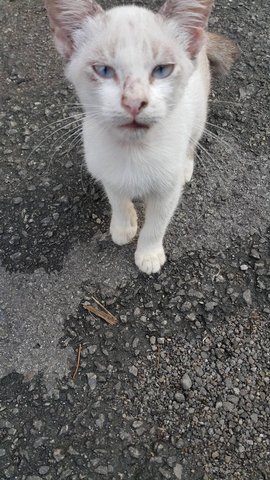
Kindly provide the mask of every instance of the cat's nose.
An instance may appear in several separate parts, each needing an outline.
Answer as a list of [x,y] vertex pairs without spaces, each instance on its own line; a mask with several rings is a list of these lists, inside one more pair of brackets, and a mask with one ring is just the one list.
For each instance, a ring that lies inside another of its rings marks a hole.
[[121,102],[124,109],[134,117],[138,115],[148,104],[148,100],[145,97],[141,98],[142,97],[134,98],[128,97],[124,95],[123,94]]

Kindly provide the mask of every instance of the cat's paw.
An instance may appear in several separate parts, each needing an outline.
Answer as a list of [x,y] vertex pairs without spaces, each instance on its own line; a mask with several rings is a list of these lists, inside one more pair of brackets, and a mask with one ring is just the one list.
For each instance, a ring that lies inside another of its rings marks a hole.
[[185,167],[184,173],[185,177],[185,182],[188,183],[190,182],[193,174],[194,167],[194,163],[193,159],[189,159]]
[[132,204],[129,209],[129,225],[124,227],[118,224],[118,225],[113,221],[111,222],[110,231],[113,242],[117,244],[118,245],[124,245],[130,242],[135,236],[137,232],[137,215],[135,209]]
[[112,227],[112,225],[110,231],[113,242],[118,245],[124,245],[130,242],[135,237],[137,230],[137,226],[130,226],[126,228],[116,227]]
[[139,250],[137,249],[135,253],[135,262],[138,268],[145,273],[149,274],[149,275],[153,273],[157,273],[165,262],[166,258],[163,247],[158,248],[152,251],[146,250],[148,251]]

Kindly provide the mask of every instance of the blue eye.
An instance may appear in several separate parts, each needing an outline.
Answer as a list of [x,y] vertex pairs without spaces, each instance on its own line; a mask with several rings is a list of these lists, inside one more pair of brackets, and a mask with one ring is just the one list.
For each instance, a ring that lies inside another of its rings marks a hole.
[[113,68],[106,65],[93,65],[93,68],[94,70],[100,77],[108,79],[114,78],[115,74],[115,72]]
[[154,68],[152,72],[152,77],[156,78],[157,79],[163,79],[168,77],[169,76],[170,76],[174,69],[174,65],[172,64],[169,64],[165,65],[159,65]]

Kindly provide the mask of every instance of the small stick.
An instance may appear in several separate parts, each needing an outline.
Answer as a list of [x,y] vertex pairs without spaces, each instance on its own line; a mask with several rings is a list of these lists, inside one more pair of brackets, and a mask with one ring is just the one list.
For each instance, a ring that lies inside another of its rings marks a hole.
[[161,348],[159,344],[157,347],[157,368],[159,368],[160,364],[160,352]]
[[98,309],[97,308],[87,304],[82,304],[83,308],[87,310],[88,312],[93,313],[100,318],[101,318],[109,324],[112,325],[117,325],[118,323],[118,322],[117,318],[107,311],[103,311]]
[[79,344],[77,355],[77,358],[76,367],[72,377],[73,379],[73,381],[76,377],[79,369],[80,363],[81,354],[82,348],[82,344]]
[[110,315],[112,315],[105,307],[104,305],[99,302],[96,298],[92,296],[92,298],[97,304],[98,305],[106,312]]

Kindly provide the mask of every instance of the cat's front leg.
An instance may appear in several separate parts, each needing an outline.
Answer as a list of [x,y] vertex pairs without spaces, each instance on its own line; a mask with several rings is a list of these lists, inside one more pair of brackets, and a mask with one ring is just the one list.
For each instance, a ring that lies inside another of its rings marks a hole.
[[154,195],[148,198],[146,209],[145,223],[140,233],[135,254],[135,262],[139,269],[145,273],[150,274],[158,272],[166,260],[166,258],[163,246],[163,239],[168,225],[176,208],[183,188],[179,186],[164,198],[164,196]]
[[105,189],[112,208],[112,214],[110,226],[110,231],[112,238],[115,244],[122,245],[129,243],[135,236],[137,231],[137,215],[134,206],[130,199],[119,192],[117,192],[108,187],[105,186]]

